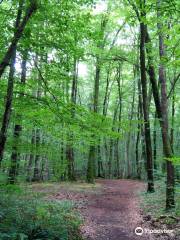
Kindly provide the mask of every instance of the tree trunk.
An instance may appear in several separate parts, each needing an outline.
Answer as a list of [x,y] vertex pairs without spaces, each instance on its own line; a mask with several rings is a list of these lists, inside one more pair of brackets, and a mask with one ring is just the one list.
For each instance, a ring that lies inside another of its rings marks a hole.
[[[95,155],[96,147],[92,145],[90,147],[89,154],[87,170],[87,182],[92,183],[94,183],[94,179],[95,175],[94,176],[95,170]],[[94,97],[93,110],[96,114],[98,112],[98,108],[99,90],[100,70],[100,61],[99,57],[97,57],[96,62],[96,73],[95,78],[94,93]]]
[[171,146],[173,153],[174,151],[174,124],[175,110],[175,95],[174,90],[173,88],[172,94],[172,98],[171,113],[171,118],[172,116],[171,124],[170,139]]
[[[168,158],[172,158],[173,155],[171,146],[170,142],[168,128],[169,130],[168,117],[168,103],[167,96],[166,75],[166,68],[164,63],[163,62],[166,56],[165,51],[164,37],[163,34],[162,30],[163,26],[160,20],[157,25],[158,29],[159,39],[159,54],[160,58],[159,73],[159,79],[161,86],[161,101],[162,121],[162,131],[163,143],[164,155],[166,159],[167,167],[167,175],[166,196],[166,208],[169,209],[174,207],[175,206],[174,195],[174,167],[172,163]],[[160,19],[161,15],[162,12],[161,7],[162,2],[163,1],[159,0],[157,2],[157,11],[158,19]]]
[[[99,85],[100,79],[101,65],[101,61],[100,54],[97,54],[96,57],[96,67],[94,83],[94,90],[93,105],[93,109],[94,113],[98,113],[99,109]],[[95,174],[96,174],[95,163],[95,155],[96,147],[92,145],[90,145],[89,155],[87,167],[87,182],[92,183],[94,182]],[[108,20],[108,15],[104,15],[101,23],[100,36],[99,43],[97,44],[97,48],[102,51],[104,48],[105,43],[106,39],[104,35],[105,30]],[[94,137],[93,135],[92,138]]]
[[32,180],[33,182],[38,181],[42,180],[41,179],[40,172],[40,164],[41,156],[39,154],[40,138],[41,140],[40,135],[40,129],[36,129],[35,133],[35,137],[36,151],[34,166],[33,176]]
[[[146,49],[148,61],[148,71],[150,80],[152,87],[153,95],[156,108],[157,117],[158,117],[161,128],[163,144],[163,149],[165,158],[171,158],[172,156],[172,151],[170,141],[170,139],[168,135],[168,131],[166,131],[166,126],[168,122],[167,116],[167,97],[166,82],[163,63],[162,65],[162,61],[159,68],[159,80],[161,79],[160,83],[162,83],[161,86],[161,102],[160,99],[157,83],[155,72],[155,70],[152,57],[152,46],[150,37],[146,25],[146,43],[148,43],[148,46],[146,46]],[[175,206],[174,198],[174,168],[171,162],[170,161],[166,161],[167,167],[167,179],[166,200],[166,208],[168,209]],[[162,51],[164,47],[164,40],[162,35],[160,32],[159,37],[159,43],[160,55],[161,61],[164,57],[164,51]],[[161,28],[161,24],[159,25],[158,23],[158,27],[160,31]],[[164,109],[165,106],[165,111]]]
[[[21,123],[16,123],[14,128],[14,132],[13,139],[14,137],[13,144],[11,159],[11,164],[9,172],[9,183],[14,184],[15,182],[18,171],[18,162],[20,155],[18,151],[18,144],[20,140],[20,136],[22,129]],[[25,52],[23,57],[22,64],[21,80],[21,84],[24,85],[26,80],[26,67],[27,53]],[[21,122],[21,115],[19,112],[17,115],[17,120],[20,122]],[[23,97],[24,93],[22,92],[19,97]]]
[[31,147],[32,149],[31,154],[30,154],[28,163],[27,168],[27,175],[26,180],[27,182],[31,182],[32,180],[32,172],[34,159],[34,155],[33,151],[35,146],[36,138],[35,140],[36,135],[35,137],[35,132],[34,128],[32,132],[31,143]]
[[[74,156],[73,141],[73,137],[72,133],[68,133],[68,143],[66,147],[66,156],[68,163],[68,170],[67,168],[68,174],[68,179],[71,181],[75,181],[76,179],[75,175],[74,162]],[[71,112],[72,122],[75,115],[75,107],[77,99],[77,91],[78,73],[78,62],[75,56],[74,58],[74,65],[73,72],[74,72],[73,76],[71,92],[71,99],[72,107]]]
[[14,132],[14,137],[13,135],[14,140],[13,147],[13,151],[11,157],[11,163],[9,171],[8,183],[13,184],[15,183],[16,178],[18,171],[17,173],[18,169],[18,160],[20,159],[18,159],[20,155],[19,155],[17,151],[19,140],[21,130],[21,126],[19,125],[15,125]]
[[[41,135],[41,131],[40,128],[36,128],[35,131],[35,144],[36,150],[34,163],[34,167],[32,181],[40,181],[41,179],[40,170],[40,166],[41,158],[42,158],[39,153],[40,147],[40,145],[42,141]],[[40,71],[38,67],[38,63],[40,66],[42,57],[42,55],[39,61],[38,54],[36,54],[35,65],[38,71],[37,80],[37,87],[36,98],[39,99],[42,95],[42,88],[41,84],[42,76]]]
[[[140,179],[141,179],[141,170],[139,158],[139,149],[140,133],[141,129],[140,116],[140,101],[138,104],[138,130],[136,140],[136,148],[135,152],[136,158],[136,170],[137,178]],[[139,92],[139,98],[141,97]]]
[[88,160],[87,173],[87,182],[90,183],[94,183],[94,178],[95,164],[94,166],[95,162],[95,146],[91,145],[90,147]]
[[[134,112],[135,96],[135,89],[136,83],[134,79],[133,88],[133,94],[132,98],[131,109],[129,115],[129,119],[128,119],[130,123],[129,125],[129,129],[130,129],[128,133],[127,140],[126,148],[127,156],[127,178],[131,178],[132,171],[131,160],[129,152],[130,148],[131,138],[131,134],[132,136],[131,131],[132,121]],[[135,71],[134,73],[134,78],[135,76]]]
[[75,177],[74,164],[74,151],[71,145],[70,145],[71,143],[67,145],[66,150],[66,156],[68,163],[68,174],[67,172],[68,176],[68,180],[73,181],[77,180],[76,179]]
[[107,108],[108,103],[107,105],[108,101],[108,94],[109,90],[110,78],[110,64],[107,71],[106,84],[106,86],[104,99],[103,104],[103,116],[106,116],[107,114],[107,110],[108,106]]
[[[120,133],[120,129],[122,113],[122,82],[123,80],[121,76],[121,67],[122,67],[120,63],[117,69],[117,77],[118,93],[119,111],[118,116],[119,126],[118,124],[117,132]],[[120,172],[120,162],[119,145],[119,138],[117,138],[117,140],[115,144],[116,144],[115,147],[115,152],[117,168],[117,178],[120,178],[122,176],[122,172]]]
[[157,138],[156,125],[156,121],[157,115],[155,111],[154,118],[154,122],[153,137],[153,155],[154,165],[154,169],[158,170],[157,169],[157,145],[156,147],[157,143]]
[[[147,174],[148,186],[147,191],[149,192],[153,192],[154,190],[153,170],[152,155],[151,137],[150,130],[149,114],[148,110],[147,93],[147,84],[146,73],[145,54],[145,35],[146,37],[145,24],[142,22],[140,22],[140,36],[141,34],[140,41],[140,61],[141,81],[142,93],[143,105],[144,125],[145,137],[146,149],[147,169]],[[141,3],[141,16],[142,20],[145,15],[144,10],[145,3],[143,0]]]
[[[11,50],[11,54],[8,63],[8,65],[11,59],[9,76],[8,80],[7,93],[6,97],[5,110],[3,116],[1,129],[0,134],[0,164],[1,164],[3,157],[4,150],[6,142],[7,135],[7,131],[9,124],[11,112],[11,108],[13,99],[14,79],[15,68],[16,54],[16,46],[15,44]],[[19,2],[18,12],[15,24],[15,33],[19,27],[20,22],[22,13],[23,3],[25,1],[21,0]],[[1,73],[1,63],[0,66],[0,78],[2,74]]]

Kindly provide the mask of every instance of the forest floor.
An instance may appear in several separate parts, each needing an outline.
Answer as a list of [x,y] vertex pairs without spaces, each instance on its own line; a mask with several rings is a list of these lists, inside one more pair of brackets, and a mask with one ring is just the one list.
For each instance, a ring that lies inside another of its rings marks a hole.
[[[95,185],[83,183],[75,183],[51,184],[47,185],[35,184],[33,186],[33,190],[46,193],[46,198],[54,200],[69,200],[75,202],[75,206],[84,220],[84,222],[81,228],[81,232],[85,239],[92,240],[137,240],[142,239],[142,240],[165,239],[177,239],[170,234],[163,234],[145,233],[145,228],[146,229],[158,229],[153,227],[147,216],[143,215],[143,212],[141,208],[141,201],[138,192],[141,192],[145,190],[145,183],[133,180],[97,180]],[[144,231],[144,233],[140,236],[135,234],[135,229],[140,226]],[[162,229],[166,226],[163,225],[158,225],[159,229]]]

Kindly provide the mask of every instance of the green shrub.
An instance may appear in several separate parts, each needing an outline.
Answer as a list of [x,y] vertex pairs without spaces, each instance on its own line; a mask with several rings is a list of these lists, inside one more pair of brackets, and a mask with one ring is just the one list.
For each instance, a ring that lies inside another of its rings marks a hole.
[[7,187],[6,192],[4,188],[0,193],[1,194],[0,205],[0,240],[41,240],[45,239],[50,240],[76,240],[81,239],[79,235],[79,226],[81,222],[79,218],[73,209],[73,205],[71,202],[67,201],[60,202],[56,201],[47,201],[43,200],[36,196],[32,196],[28,194],[22,194],[19,190],[17,191],[18,188],[14,187],[14,192],[9,192],[9,187]]

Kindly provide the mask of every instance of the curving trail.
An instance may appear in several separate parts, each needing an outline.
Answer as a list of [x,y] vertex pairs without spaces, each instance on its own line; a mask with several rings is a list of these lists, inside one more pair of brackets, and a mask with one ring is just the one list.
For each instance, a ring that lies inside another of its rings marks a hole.
[[86,239],[93,240],[138,240],[140,239],[145,240],[152,239],[151,236],[147,235],[137,236],[134,232],[135,227],[141,227],[143,222],[140,212],[137,191],[143,188],[144,184],[140,182],[132,180],[97,180],[98,183],[102,184],[103,190],[101,193],[90,195],[88,198],[88,203],[87,207],[83,210],[83,214],[86,220],[85,226],[83,226],[82,231]]

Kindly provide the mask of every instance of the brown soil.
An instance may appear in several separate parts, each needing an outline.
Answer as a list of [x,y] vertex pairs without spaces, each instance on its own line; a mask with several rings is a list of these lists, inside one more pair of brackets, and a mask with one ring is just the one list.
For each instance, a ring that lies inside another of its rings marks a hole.
[[98,180],[98,183],[102,184],[103,190],[100,194],[92,194],[88,196],[88,204],[86,208],[81,209],[81,213],[83,213],[85,220],[85,224],[82,228],[82,232],[86,239],[93,240],[137,240],[141,239],[145,240],[152,239],[150,235],[141,236],[137,236],[134,231],[136,227],[142,227],[143,222],[142,217],[140,213],[139,204],[137,195],[137,191],[144,188],[144,184],[140,182],[131,180]]

